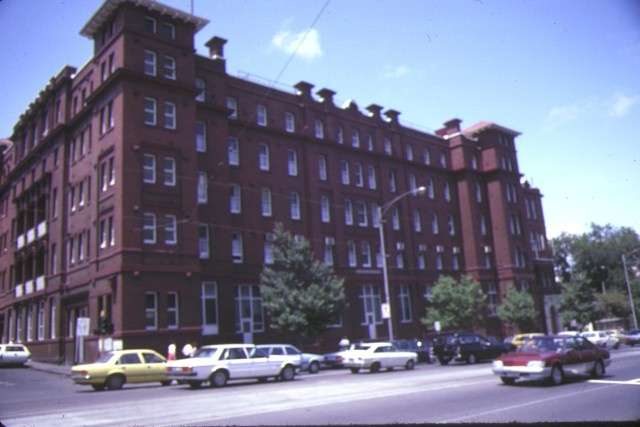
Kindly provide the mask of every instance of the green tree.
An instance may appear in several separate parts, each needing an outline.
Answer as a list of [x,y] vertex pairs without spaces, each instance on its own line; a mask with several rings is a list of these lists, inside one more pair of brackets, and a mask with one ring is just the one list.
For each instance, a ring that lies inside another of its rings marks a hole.
[[311,340],[335,321],[343,311],[345,304],[343,281],[335,276],[331,267],[314,259],[309,243],[304,239],[294,239],[292,235],[286,231],[281,223],[276,223],[274,230],[274,240],[272,245],[273,265],[265,265],[261,273],[261,282],[260,287],[264,306],[269,316],[273,328],[285,333],[292,333],[302,340]]
[[584,281],[572,281],[563,285],[563,290],[560,299],[560,309],[563,319],[563,324],[568,327],[574,325],[579,330],[589,323],[597,319],[596,303],[594,294],[588,282]]
[[615,290],[614,291],[610,291],[604,294],[595,294],[596,304],[597,319],[616,318],[625,318],[631,315],[631,311],[629,301],[628,294]]
[[472,329],[477,326],[481,326],[484,320],[486,312],[486,297],[479,282],[475,281],[469,276],[465,275],[458,281],[449,276],[440,276],[432,290],[425,317],[420,320],[428,328],[434,328],[434,322],[439,321],[442,329]]
[[516,326],[521,333],[531,332],[535,332],[537,328],[537,315],[533,299],[530,293],[523,291],[519,291],[512,286],[508,286],[505,297],[502,303],[498,308],[497,313],[499,318],[506,323]]

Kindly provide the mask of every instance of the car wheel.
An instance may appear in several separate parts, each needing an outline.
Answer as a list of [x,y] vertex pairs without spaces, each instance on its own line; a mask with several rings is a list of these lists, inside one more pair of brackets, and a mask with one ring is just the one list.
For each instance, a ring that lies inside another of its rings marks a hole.
[[552,367],[551,374],[549,378],[549,379],[552,385],[559,385],[563,383],[564,381],[564,373],[562,369],[559,365],[555,365]]
[[92,387],[95,391],[103,391],[105,388],[105,384],[93,384]]
[[116,374],[118,375],[112,375],[107,378],[106,385],[108,389],[112,390],[116,390],[121,389],[123,385],[125,382],[125,377],[122,375]]
[[197,389],[201,387],[202,381],[194,380],[188,380],[187,383],[191,389]]
[[444,366],[444,365],[448,365],[450,361],[449,359],[439,358],[438,359],[439,363]]
[[381,368],[381,366],[379,362],[375,362],[371,365],[370,370],[370,372],[375,373],[379,372]]
[[411,359],[410,359],[406,362],[405,367],[405,369],[408,370],[413,370],[415,366],[415,362]]
[[505,377],[500,377],[502,382],[506,385],[512,385],[515,383],[516,379],[517,378]]
[[355,374],[359,373],[360,369],[358,368],[350,368],[351,373]]
[[211,388],[212,387],[221,387],[225,385],[227,381],[228,377],[226,372],[223,370],[218,370],[211,375],[209,379]]
[[604,365],[602,361],[598,360],[595,364],[592,370],[591,375],[593,378],[601,378],[605,375],[605,370]]
[[472,353],[467,356],[467,364],[473,365],[471,364],[476,364],[478,360],[477,359],[476,355],[473,353]]
[[168,381],[162,381],[160,382],[162,386],[167,386],[171,385],[172,381],[170,380],[166,380]]
[[295,375],[295,370],[290,365],[286,365],[282,370],[280,374],[280,379],[284,381],[290,381],[294,379]]
[[314,374],[318,373],[320,369],[319,363],[316,361],[312,361],[314,362],[311,362],[308,368],[309,373]]

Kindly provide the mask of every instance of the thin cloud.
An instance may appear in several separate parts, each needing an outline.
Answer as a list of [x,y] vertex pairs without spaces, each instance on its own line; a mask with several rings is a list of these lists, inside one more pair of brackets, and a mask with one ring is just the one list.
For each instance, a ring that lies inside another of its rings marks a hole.
[[628,96],[622,93],[617,93],[612,96],[609,102],[607,112],[607,116],[617,118],[622,117],[628,114],[631,109],[637,104],[640,103],[640,96]]
[[271,41],[271,45],[280,51],[289,55],[293,54],[305,60],[312,60],[321,57],[323,53],[320,43],[320,33],[315,29],[310,29],[310,30],[297,33],[292,33],[288,31],[281,31],[276,34]]
[[383,71],[381,75],[383,79],[393,79],[402,78],[414,73],[416,71],[408,67],[403,65],[399,65],[393,68],[389,67],[384,71]]
[[543,126],[545,130],[550,131],[566,123],[576,120],[592,111],[597,103],[592,97],[588,99],[582,100],[571,104],[553,107],[548,113],[545,119]]

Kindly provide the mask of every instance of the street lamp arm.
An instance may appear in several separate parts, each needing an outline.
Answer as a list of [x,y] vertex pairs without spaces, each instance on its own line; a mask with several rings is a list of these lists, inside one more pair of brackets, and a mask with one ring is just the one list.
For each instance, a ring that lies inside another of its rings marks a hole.
[[388,210],[390,208],[401,199],[409,195],[418,194],[424,194],[426,191],[426,187],[423,186],[410,190],[399,195],[390,201],[386,203],[379,208],[381,216],[385,214]]

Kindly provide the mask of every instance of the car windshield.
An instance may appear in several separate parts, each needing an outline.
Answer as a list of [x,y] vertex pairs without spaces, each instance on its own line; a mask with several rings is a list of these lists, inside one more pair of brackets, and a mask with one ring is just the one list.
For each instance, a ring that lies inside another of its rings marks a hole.
[[541,337],[537,337],[528,340],[519,348],[518,352],[523,352],[556,351],[563,349],[563,338]]
[[201,348],[196,351],[192,357],[195,358],[209,358],[214,357],[218,349],[216,348]]

